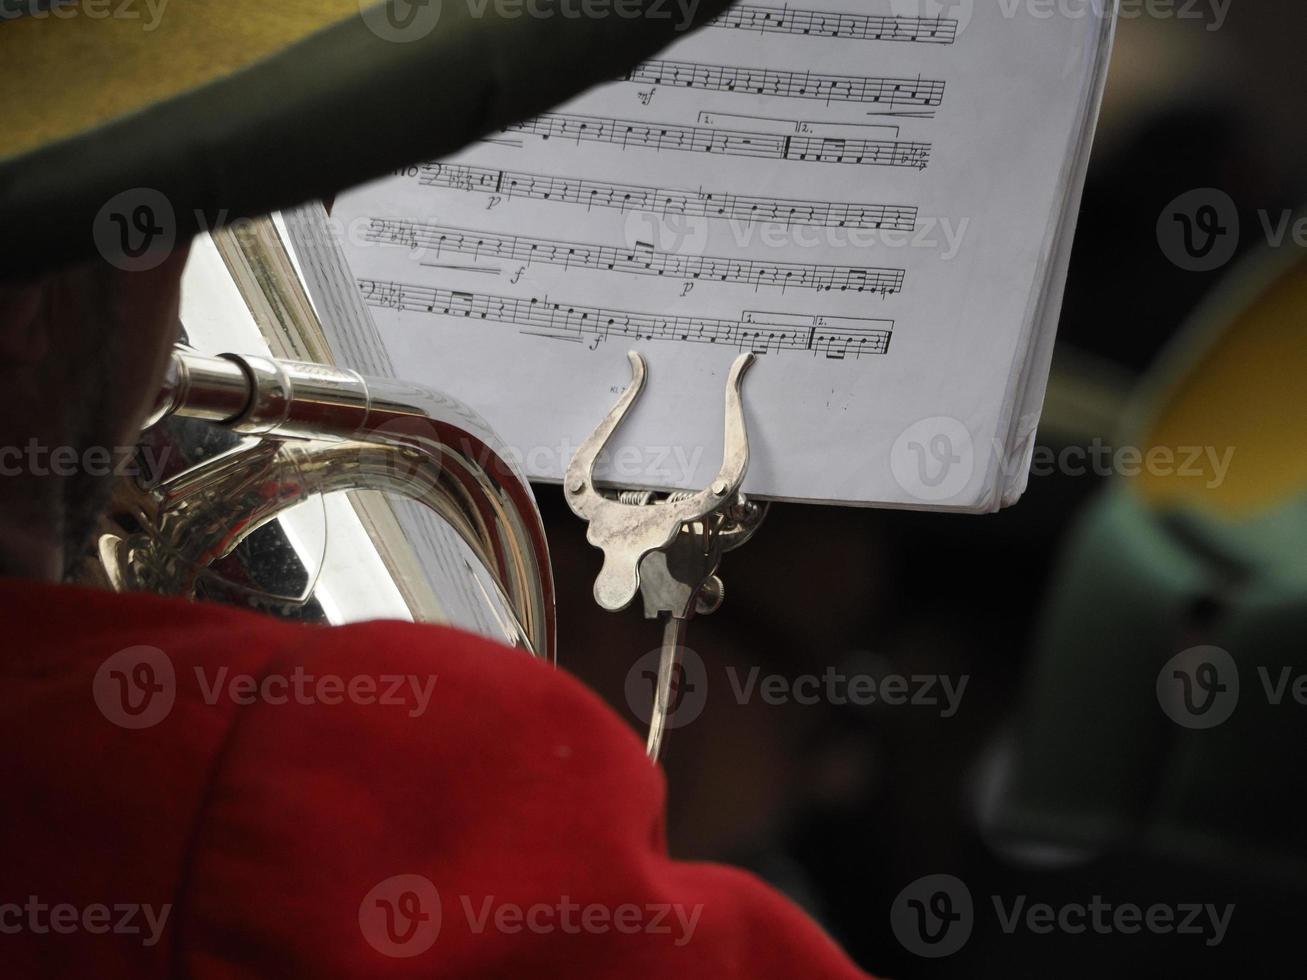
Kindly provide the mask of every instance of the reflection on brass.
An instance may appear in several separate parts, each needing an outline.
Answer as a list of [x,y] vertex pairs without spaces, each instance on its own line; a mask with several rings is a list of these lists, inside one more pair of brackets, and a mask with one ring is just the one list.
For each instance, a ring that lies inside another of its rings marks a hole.
[[[322,619],[313,608],[310,575],[273,575],[286,586],[261,582],[252,573],[244,583],[213,575],[213,568],[290,507],[317,496],[346,491],[383,491],[416,501],[434,511],[487,571],[496,589],[475,588],[492,607],[485,618],[502,627],[502,639],[553,660],[555,655],[553,584],[543,527],[528,484],[496,447],[496,437],[475,414],[457,401],[423,389],[322,365],[237,355],[209,356],[177,348],[144,443],[164,432],[163,419],[172,420],[173,448],[179,444],[178,419],[193,429],[172,469],[122,480],[96,544],[100,582],[118,590],[142,590],[187,597],[218,594],[226,600],[256,605],[259,593],[296,607],[300,618]],[[412,608],[413,598],[431,590],[401,588],[415,620],[442,620],[439,608]],[[226,432],[226,442],[205,447],[194,431]]]

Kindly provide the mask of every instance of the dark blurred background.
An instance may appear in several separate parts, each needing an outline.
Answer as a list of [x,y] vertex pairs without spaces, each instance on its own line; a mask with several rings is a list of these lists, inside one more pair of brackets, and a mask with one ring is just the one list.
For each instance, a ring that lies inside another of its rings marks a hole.
[[[867,970],[888,977],[1277,976],[1301,973],[1297,922],[1307,907],[1295,886],[1273,886],[1217,862],[1167,860],[1138,849],[1020,851],[988,838],[983,815],[1004,741],[1011,736],[1053,571],[1077,515],[1102,488],[1101,477],[1060,474],[1035,477],[1019,505],[990,518],[776,505],[756,539],[724,561],[727,601],[718,614],[692,622],[689,643],[705,661],[710,693],[697,720],[672,733],[667,761],[670,848],[680,858],[734,861],[770,879],[811,910]],[[1056,448],[1114,438],[1127,395],[1198,305],[1238,264],[1202,274],[1183,270],[1159,248],[1157,222],[1168,202],[1195,188],[1220,188],[1239,208],[1244,253],[1265,245],[1258,211],[1278,214],[1307,200],[1307,129],[1302,46],[1307,37],[1307,6],[1297,0],[1233,0],[1223,23],[1206,0],[1181,17],[1135,16],[1121,20],[1104,111],[1083,202],[1041,445]],[[914,879],[934,872],[958,875],[982,904],[991,895],[1030,895],[1030,901],[1195,902],[1236,905],[1227,935],[1213,947],[1193,935],[1003,934],[984,913],[964,949],[943,959],[922,959],[900,945],[889,925],[894,898]],[[588,591],[599,561],[555,488],[541,488],[562,593],[559,626],[564,661],[640,729],[624,692],[633,652],[656,648],[659,628],[632,611],[618,617],[599,612]],[[791,678],[833,667],[848,673],[968,676],[961,708],[950,718],[926,707],[737,703],[725,676],[730,666],[743,678],[754,667]],[[1186,2],[1154,8],[1180,12]]]

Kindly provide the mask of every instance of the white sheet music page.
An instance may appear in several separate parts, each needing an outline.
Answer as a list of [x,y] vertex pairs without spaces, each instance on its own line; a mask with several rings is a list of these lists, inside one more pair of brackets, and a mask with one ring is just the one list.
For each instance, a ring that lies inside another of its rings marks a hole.
[[497,132],[455,157],[418,166],[339,197],[332,223],[395,372],[465,400],[498,430],[532,478],[558,481],[577,446],[604,416],[629,380],[626,350],[640,350],[649,363],[649,384],[598,471],[600,479],[622,487],[702,488],[720,465],[724,381],[732,360],[745,349],[760,355],[743,385],[752,454],[745,490],[771,498],[989,511],[1019,493],[1044,386],[1074,222],[1111,39],[1112,5],[1088,2],[1065,9],[1025,1],[936,3],[932,0],[805,0],[787,5],[744,3],[627,74],[533,120]]

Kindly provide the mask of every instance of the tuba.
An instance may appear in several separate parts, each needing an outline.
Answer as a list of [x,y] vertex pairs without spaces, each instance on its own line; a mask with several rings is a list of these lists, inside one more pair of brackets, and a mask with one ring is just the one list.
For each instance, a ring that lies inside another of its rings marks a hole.
[[[285,617],[334,625],[374,617],[452,624],[555,661],[554,588],[545,533],[532,491],[490,427],[468,406],[432,390],[331,366],[316,317],[273,222],[266,219],[213,232],[211,255],[203,245],[186,284],[206,305],[203,318],[234,321],[252,316],[270,353],[211,355],[179,343],[141,440],[134,472],[119,478],[77,579],[120,591],[142,591],[247,606]],[[288,352],[311,354],[314,360],[272,356]],[[183,333],[191,333],[183,307]]]

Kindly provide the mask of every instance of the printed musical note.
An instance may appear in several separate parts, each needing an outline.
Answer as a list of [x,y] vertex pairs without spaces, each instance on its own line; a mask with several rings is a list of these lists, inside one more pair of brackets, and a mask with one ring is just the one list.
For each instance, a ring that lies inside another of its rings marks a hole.
[[[683,30],[641,64],[612,62],[602,82],[525,122],[507,115],[458,152],[341,194],[301,268],[322,281],[312,293],[334,345],[349,323],[364,339],[340,342],[343,363],[357,349],[362,369],[386,356],[395,373],[447,391],[486,411],[517,447],[583,440],[626,381],[625,350],[642,351],[660,393],[617,438],[626,445],[698,445],[720,408],[721,381],[740,349],[767,355],[748,383],[747,400],[760,448],[748,491],[774,497],[982,510],[1013,500],[1022,487],[1023,440],[1038,414],[1069,247],[1114,28],[1114,4],[1086,4],[1085,18],[1012,17],[995,3],[928,0],[740,0],[717,7],[703,30]],[[1001,464],[957,469],[947,498],[897,457],[915,425],[948,419]],[[676,476],[613,478],[625,486],[710,486],[716,464],[710,452]],[[532,476],[557,482],[568,465],[552,457],[526,465]],[[340,275],[359,282],[358,291],[340,289]]]
[[680,254],[657,250],[647,243],[637,243],[634,248],[557,241],[428,224],[409,220],[372,217],[363,235],[366,241],[425,250],[437,257],[444,251],[499,258],[529,264],[537,262],[570,268],[579,267],[629,274],[780,288],[879,294],[883,296],[902,291],[905,270],[763,261]]
[[918,208],[909,206],[845,203],[759,197],[723,192],[679,190],[577,178],[559,177],[467,165],[435,162],[422,165],[416,178],[423,186],[448,188],[514,198],[521,198],[654,214],[718,218],[749,222],[771,222],[789,226],[805,225],[809,226],[904,231],[912,231],[916,227]]
[[866,15],[837,13],[814,10],[794,10],[787,8],[745,3],[736,5],[711,22],[708,26],[766,33],[780,33],[844,39],[953,44],[957,38],[958,23],[957,19]]
[[834,102],[869,103],[891,107],[904,106],[931,108],[942,105],[946,82],[918,78],[878,78],[796,71],[736,67],[656,60],[639,65],[624,76],[623,80],[635,83],[816,100],[830,104]]
[[931,144],[921,142],[840,138],[804,135],[786,136],[772,133],[736,131],[701,126],[654,123],[561,113],[547,113],[526,121],[509,125],[505,131],[523,132],[546,139],[616,144],[624,149],[631,147],[710,153],[752,158],[856,165],[906,167],[924,170],[930,162]]
[[449,317],[498,322],[520,327],[523,333],[596,345],[614,335],[635,340],[711,344],[763,354],[802,351],[828,359],[887,354],[893,330],[893,321],[852,318],[798,317],[786,314],[746,313],[739,320],[643,313],[557,302],[544,297],[513,297],[463,292],[404,283],[361,279],[357,282],[368,306]]

